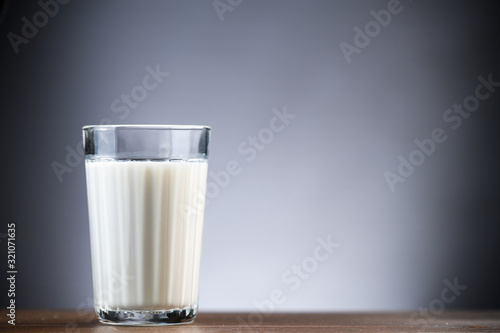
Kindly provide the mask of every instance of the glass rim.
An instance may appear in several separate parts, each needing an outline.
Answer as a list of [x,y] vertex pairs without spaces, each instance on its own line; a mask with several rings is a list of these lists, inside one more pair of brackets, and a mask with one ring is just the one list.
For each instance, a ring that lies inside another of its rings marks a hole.
[[168,130],[206,130],[210,131],[212,127],[204,125],[172,125],[150,124],[143,124],[145,125],[137,124],[133,124],[131,125],[86,125],[82,127],[82,130],[86,130],[93,129],[101,130],[124,129],[147,129]]

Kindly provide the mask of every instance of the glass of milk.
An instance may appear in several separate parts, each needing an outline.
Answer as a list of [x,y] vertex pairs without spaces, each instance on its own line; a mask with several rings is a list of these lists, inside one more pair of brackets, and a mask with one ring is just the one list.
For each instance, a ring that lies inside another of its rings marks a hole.
[[130,325],[167,325],[193,322],[197,313],[202,235],[207,177],[208,147],[211,127],[202,126],[149,125],[102,125],[83,127],[88,200],[95,312],[102,323]]

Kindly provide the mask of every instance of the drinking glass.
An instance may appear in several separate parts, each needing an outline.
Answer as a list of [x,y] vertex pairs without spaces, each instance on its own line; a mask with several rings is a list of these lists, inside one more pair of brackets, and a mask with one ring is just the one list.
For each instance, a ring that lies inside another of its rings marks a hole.
[[166,325],[192,322],[197,315],[201,251],[207,174],[210,126],[152,125],[102,125],[83,127],[91,248],[95,313],[101,322],[111,324],[136,325]]

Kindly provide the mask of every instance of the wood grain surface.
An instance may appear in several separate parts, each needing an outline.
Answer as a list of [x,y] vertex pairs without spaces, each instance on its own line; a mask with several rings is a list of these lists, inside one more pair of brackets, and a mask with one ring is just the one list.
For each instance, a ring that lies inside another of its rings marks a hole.
[[500,311],[445,312],[425,319],[419,316],[411,318],[412,313],[278,313],[265,315],[258,313],[199,313],[194,323],[184,325],[152,327],[114,326],[99,323],[93,312],[87,310],[83,311],[36,311],[18,310],[16,314],[16,326],[8,324],[6,311],[1,311],[3,319],[0,325],[0,332],[134,332],[282,332],[500,332]]

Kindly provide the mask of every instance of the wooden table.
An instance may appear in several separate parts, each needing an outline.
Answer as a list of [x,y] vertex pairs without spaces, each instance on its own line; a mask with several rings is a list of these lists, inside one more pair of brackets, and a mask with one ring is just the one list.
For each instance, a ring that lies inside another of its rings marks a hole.
[[500,311],[462,312],[447,312],[427,318],[415,317],[411,320],[411,313],[298,313],[274,314],[265,316],[259,313],[200,313],[194,323],[186,325],[155,327],[145,327],[115,326],[100,324],[93,313],[89,311],[35,311],[17,310],[16,315],[16,326],[7,324],[5,310],[0,312],[2,316],[2,321],[0,325],[0,332],[116,332],[120,331],[129,332],[239,332],[500,332]]

